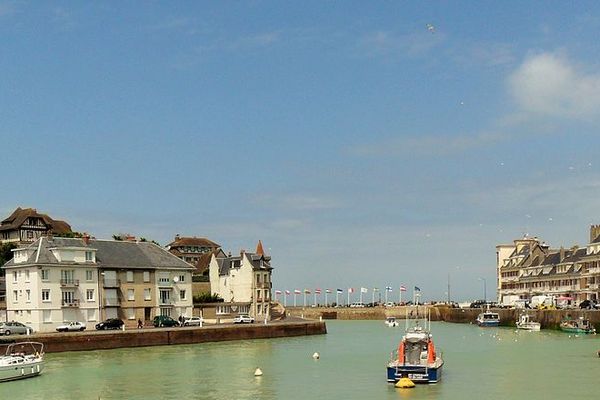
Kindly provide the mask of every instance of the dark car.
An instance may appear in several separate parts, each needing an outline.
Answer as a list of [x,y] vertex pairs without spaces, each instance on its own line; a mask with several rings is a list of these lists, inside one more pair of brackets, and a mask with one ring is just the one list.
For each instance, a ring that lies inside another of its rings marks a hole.
[[588,309],[599,308],[600,306],[599,304],[592,300],[586,299],[579,304],[580,309]]
[[107,330],[111,329],[112,330],[121,329],[124,324],[123,320],[117,319],[108,319],[95,325],[96,330]]
[[484,308],[487,302],[484,300],[476,300],[470,304],[470,308]]
[[178,321],[168,316],[155,316],[153,321],[153,325],[156,327],[168,327],[179,326],[180,324]]

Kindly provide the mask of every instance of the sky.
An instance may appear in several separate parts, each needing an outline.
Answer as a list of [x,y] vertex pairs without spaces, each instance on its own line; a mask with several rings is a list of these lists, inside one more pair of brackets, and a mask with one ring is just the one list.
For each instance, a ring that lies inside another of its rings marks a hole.
[[168,244],[176,234],[210,238],[229,251],[254,250],[259,239],[272,257],[274,289],[393,287],[397,297],[399,285],[420,287],[423,299],[446,299],[449,281],[452,301],[495,297],[496,246],[530,234],[555,247],[587,244],[590,224],[600,223],[597,212],[600,195],[600,112],[600,2],[446,1],[416,2],[390,1],[231,1],[45,2],[0,0],[0,155],[3,183],[0,190],[0,217],[5,218],[17,207],[32,207],[71,224],[73,229],[105,239],[122,232]]

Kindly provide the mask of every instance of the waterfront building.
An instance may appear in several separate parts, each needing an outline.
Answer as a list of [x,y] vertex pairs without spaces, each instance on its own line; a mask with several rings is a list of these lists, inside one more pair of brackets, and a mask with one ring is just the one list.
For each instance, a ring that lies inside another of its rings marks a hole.
[[550,295],[564,304],[576,305],[587,299],[596,301],[600,299],[599,287],[600,279],[600,225],[593,225],[590,229],[590,242],[584,247],[574,246],[567,248],[552,249],[546,244],[535,238],[525,238],[514,240],[513,244],[496,245],[497,261],[497,288],[498,302],[511,305],[516,300],[528,300],[537,295]]
[[42,237],[28,246],[15,249],[13,259],[4,265],[7,277],[7,318],[30,325],[34,330],[43,332],[52,331],[63,321],[81,320],[90,328],[99,321],[109,318],[121,318],[130,326],[135,326],[138,319],[149,322],[155,315],[167,315],[177,318],[181,315],[191,316],[193,309],[191,282],[193,267],[174,256],[164,249],[151,242],[141,242],[91,239],[88,235],[81,238]]
[[30,208],[21,209],[19,206],[10,216],[0,222],[0,244],[9,243],[13,243],[17,245],[29,244],[37,240],[42,236],[50,234],[60,235],[72,232],[70,226],[67,222],[53,219],[45,214],[38,213],[36,209]]
[[239,256],[226,255],[221,249],[213,254],[209,266],[209,274],[212,293],[216,294],[224,300],[223,304],[217,306],[217,317],[221,316],[226,317],[231,315],[247,313],[254,316],[256,320],[269,319],[271,310],[272,268],[270,263],[272,258],[265,254],[262,244],[259,240],[256,251],[252,253],[241,249]]
[[206,273],[211,254],[220,248],[220,245],[206,238],[192,237],[181,237],[178,233],[175,237],[173,242],[169,243],[166,247],[168,251],[184,261],[195,266],[197,268],[193,275],[201,275]]

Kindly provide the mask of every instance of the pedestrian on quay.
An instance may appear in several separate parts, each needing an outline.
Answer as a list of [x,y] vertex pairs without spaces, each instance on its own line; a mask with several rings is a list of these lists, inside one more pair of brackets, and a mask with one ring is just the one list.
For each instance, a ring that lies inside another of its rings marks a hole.
[[141,319],[138,319],[138,329],[142,329],[143,327],[143,323]]

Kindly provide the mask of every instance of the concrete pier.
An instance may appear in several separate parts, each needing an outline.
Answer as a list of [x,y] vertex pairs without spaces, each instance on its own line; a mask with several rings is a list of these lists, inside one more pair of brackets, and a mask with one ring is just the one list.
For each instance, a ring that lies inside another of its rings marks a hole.
[[117,330],[107,331],[96,331],[65,333],[50,333],[31,335],[13,335],[0,337],[0,345],[24,341],[35,341],[43,343],[45,352],[85,351],[103,349],[184,344],[251,339],[266,339],[323,334],[327,333],[325,322],[313,321],[288,321],[268,324],[219,325],[198,327],[156,328],[133,329],[122,331]]

